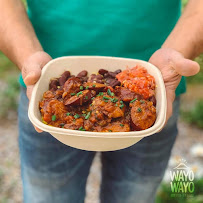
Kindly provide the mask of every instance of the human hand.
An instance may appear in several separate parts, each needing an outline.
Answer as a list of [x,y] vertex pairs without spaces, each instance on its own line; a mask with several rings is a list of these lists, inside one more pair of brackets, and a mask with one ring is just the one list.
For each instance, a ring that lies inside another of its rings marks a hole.
[[[27,89],[27,96],[29,100],[31,97],[32,91],[35,84],[39,79],[41,75],[41,71],[44,66],[52,59],[48,54],[42,51],[38,51],[33,54],[26,59],[22,66],[22,74],[25,85],[26,83]],[[43,131],[34,126],[37,132],[41,132]]]
[[196,74],[199,72],[200,68],[199,64],[191,60],[184,58],[182,54],[178,52],[173,49],[165,48],[161,48],[154,53],[149,60],[149,62],[156,66],[161,71],[165,85],[166,91],[167,102],[167,106],[166,123],[170,117],[171,117],[173,109],[173,102],[175,98],[175,91],[181,79],[181,76],[191,76]]

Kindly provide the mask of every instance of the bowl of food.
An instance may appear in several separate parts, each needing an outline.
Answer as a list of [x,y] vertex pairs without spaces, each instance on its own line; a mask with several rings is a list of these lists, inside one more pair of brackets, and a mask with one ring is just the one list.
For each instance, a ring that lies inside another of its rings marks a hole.
[[111,151],[126,148],[136,143],[145,137],[153,134],[161,130],[165,124],[166,114],[166,97],[165,88],[162,76],[158,68],[151,64],[145,61],[132,59],[111,57],[89,56],[71,56],[69,57],[61,57],[53,60],[46,64],[42,71],[41,77],[34,87],[31,99],[29,105],[28,115],[30,120],[35,126],[44,131],[49,133],[61,142],[67,145],[80,149],[92,151]]

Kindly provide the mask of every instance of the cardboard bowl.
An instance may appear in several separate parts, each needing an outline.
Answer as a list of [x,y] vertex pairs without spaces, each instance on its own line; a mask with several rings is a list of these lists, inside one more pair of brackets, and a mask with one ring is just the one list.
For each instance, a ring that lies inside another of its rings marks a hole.
[[[163,128],[165,122],[166,116],[166,97],[165,88],[163,80],[161,73],[158,68],[151,64],[145,61],[132,59],[111,57],[89,56],[71,56],[69,57],[61,57],[53,60],[46,64],[42,70],[42,74],[39,80],[34,87],[32,95],[29,106],[28,115],[30,120],[35,126],[44,131],[49,133],[61,142],[67,145],[80,149],[91,151],[110,151],[122,149],[130,146],[136,143],[145,137],[153,134],[159,131]],[[41,101],[44,92],[48,90],[49,86],[50,79],[58,77],[65,71],[68,70],[73,74],[76,75],[83,70],[87,70],[89,74],[97,72],[100,68],[107,69],[110,71],[114,71],[118,69],[124,70],[127,67],[131,68],[137,65],[140,65],[146,68],[149,74],[153,75],[155,79],[156,83],[156,95],[157,105],[156,103],[157,116],[156,120],[153,126],[147,129],[142,131],[120,132],[94,132],[73,130],[54,127],[44,124],[41,119],[41,115],[39,109],[39,101]]]

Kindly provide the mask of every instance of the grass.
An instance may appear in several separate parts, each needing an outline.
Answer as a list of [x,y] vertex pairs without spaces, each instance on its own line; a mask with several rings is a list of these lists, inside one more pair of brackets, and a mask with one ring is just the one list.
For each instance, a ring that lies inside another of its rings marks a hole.
[[181,118],[188,123],[195,125],[198,127],[203,129],[203,101],[202,99],[198,101],[197,101],[194,107],[195,108],[193,108],[188,111],[181,110]]
[[16,111],[18,104],[18,98],[20,87],[17,77],[15,77],[11,76],[13,77],[9,77],[5,80],[7,80],[7,84],[4,89],[0,91],[0,102],[1,106],[0,111],[0,117],[2,118],[6,118],[8,114],[9,111],[12,110]]

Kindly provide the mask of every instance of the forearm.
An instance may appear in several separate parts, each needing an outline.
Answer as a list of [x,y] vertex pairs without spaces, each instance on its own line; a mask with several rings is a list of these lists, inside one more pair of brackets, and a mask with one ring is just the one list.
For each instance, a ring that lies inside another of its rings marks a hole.
[[23,4],[22,4],[21,0],[0,0],[0,6],[1,10],[0,15],[0,50],[9,58],[21,69],[24,62],[29,56],[38,51],[39,51],[43,50],[37,38],[33,28],[29,20]]
[[201,53],[203,52],[203,14],[202,10],[203,6],[203,0],[190,0],[187,6],[186,7],[184,12],[175,27],[162,46],[164,48],[171,48],[182,53],[185,58],[193,59]]

